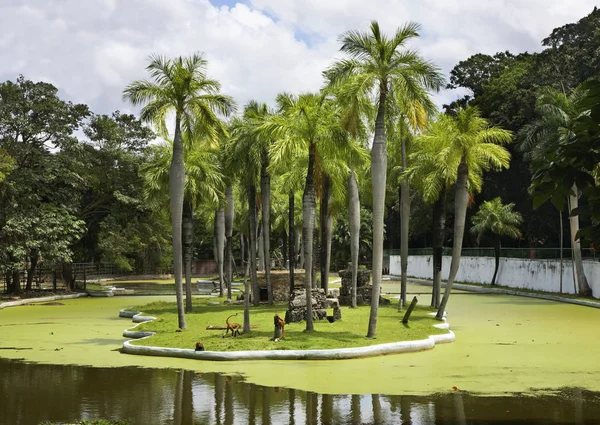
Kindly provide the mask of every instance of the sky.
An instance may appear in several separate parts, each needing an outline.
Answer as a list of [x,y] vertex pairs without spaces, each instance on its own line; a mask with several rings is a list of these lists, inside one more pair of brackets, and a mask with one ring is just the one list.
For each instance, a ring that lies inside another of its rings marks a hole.
[[[145,69],[150,53],[172,57],[201,51],[208,61],[208,76],[221,82],[223,92],[234,97],[240,108],[251,99],[271,104],[279,92],[299,93],[318,90],[323,82],[321,74],[339,55],[339,35],[348,30],[367,30],[371,20],[378,20],[384,32],[391,33],[409,20],[421,24],[420,38],[411,43],[409,47],[418,49],[424,58],[435,63],[446,75],[460,61],[476,53],[492,54],[508,50],[514,53],[541,51],[541,42],[554,28],[578,20],[592,11],[599,0],[253,0],[1,0],[0,5],[0,81],[13,80],[20,74],[33,81],[46,81],[56,85],[62,99],[89,105],[94,113],[134,112],[138,110],[122,100],[122,91],[130,81],[147,78]],[[459,90],[445,90],[434,96],[438,106],[451,101],[464,94]]]

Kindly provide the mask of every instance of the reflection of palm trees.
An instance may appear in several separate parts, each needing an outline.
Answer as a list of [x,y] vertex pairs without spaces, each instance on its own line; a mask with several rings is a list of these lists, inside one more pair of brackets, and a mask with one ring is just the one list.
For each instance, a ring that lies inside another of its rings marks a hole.
[[288,393],[289,407],[289,424],[291,425],[295,425],[295,390],[293,389],[289,389]]
[[256,399],[256,385],[252,384],[248,384],[248,396],[249,394],[248,401],[249,399],[248,406],[248,424],[254,424],[255,422],[256,415],[255,411]]
[[362,423],[361,418],[360,397],[360,395],[352,395],[351,398],[351,423],[354,424],[358,424]]
[[184,371],[180,370],[177,374],[176,384],[175,389],[175,396],[173,408],[173,416],[175,425],[182,425],[182,410],[183,388],[183,379]]
[[271,425],[270,409],[271,399],[270,395],[272,390],[271,387],[263,387],[262,411],[262,425]]
[[322,394],[321,411],[321,424],[327,425],[332,423],[333,401],[333,396],[328,394]]
[[402,423],[403,425],[407,425],[412,424],[411,419],[410,413],[411,411],[411,407],[409,398],[405,396],[402,396],[400,400],[401,417]]
[[373,419],[375,424],[381,423],[381,407],[380,396],[377,394],[373,394],[371,395],[372,401],[373,415]]
[[231,378],[226,377],[225,388],[225,414],[224,421],[225,425],[232,425],[234,421],[234,411],[233,392]]
[[194,421],[193,394],[193,389],[192,384],[194,377],[194,372],[190,370],[181,371],[183,375],[182,394],[182,403],[181,407],[182,413],[182,420],[183,424],[188,425],[193,425]]
[[217,374],[215,374],[214,383],[214,388],[215,410],[215,416],[216,424],[221,424],[221,414],[223,398],[224,376]]

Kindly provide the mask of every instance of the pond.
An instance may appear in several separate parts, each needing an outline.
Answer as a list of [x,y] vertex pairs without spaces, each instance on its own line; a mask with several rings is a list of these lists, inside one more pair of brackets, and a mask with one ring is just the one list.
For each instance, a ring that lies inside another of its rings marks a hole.
[[[600,310],[528,298],[455,292],[448,303],[449,320],[457,336],[457,342],[438,346],[430,351],[359,360],[286,362],[233,362],[226,363],[123,355],[117,351],[123,340],[120,335],[129,322],[116,316],[120,307],[152,301],[158,297],[124,297],[66,300],[56,305],[37,305],[0,310],[0,358],[23,360],[19,362],[0,361],[0,424],[38,424],[41,420],[70,421],[84,417],[129,418],[132,424],[274,423],[401,423],[409,418],[411,423],[497,423],[526,420],[531,423],[600,423],[600,361],[600,342],[597,336]],[[417,293],[421,303],[428,303],[427,287],[409,286],[410,293]]]

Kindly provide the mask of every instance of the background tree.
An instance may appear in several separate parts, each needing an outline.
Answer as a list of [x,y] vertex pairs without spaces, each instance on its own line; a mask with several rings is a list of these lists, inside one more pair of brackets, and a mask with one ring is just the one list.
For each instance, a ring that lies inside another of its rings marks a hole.
[[347,82],[350,78],[358,78],[362,83],[362,87],[373,96],[374,102],[377,106],[377,114],[375,122],[375,131],[371,153],[371,163],[373,194],[373,290],[371,310],[367,337],[374,338],[376,333],[376,327],[382,271],[383,253],[383,225],[387,168],[386,109],[389,103],[397,97],[405,96],[409,97],[422,87],[429,89],[436,89],[440,87],[443,80],[439,71],[435,66],[424,60],[414,51],[406,49],[406,42],[418,36],[419,26],[415,23],[409,23],[398,29],[392,37],[382,34],[378,23],[373,20],[369,32],[349,31],[340,36],[342,44],[341,51],[349,55],[351,59],[343,59],[337,62],[326,71],[326,76],[333,85]]
[[455,206],[452,261],[444,295],[440,304],[436,317],[442,319],[454,280],[459,267],[461,254],[469,192],[474,191],[475,187],[469,188],[469,171],[473,170],[473,178],[480,188],[483,172],[487,170],[507,168],[510,162],[510,154],[502,145],[508,144],[512,139],[512,134],[508,131],[495,127],[489,127],[487,121],[479,116],[477,108],[468,106],[464,109],[459,109],[456,117],[450,117],[443,115],[438,118],[441,123],[439,128],[446,127],[442,134],[424,136],[425,139],[439,137],[447,138],[450,144],[450,148],[440,153],[439,160],[447,167],[452,170],[457,169],[455,188]]
[[170,195],[173,242],[174,269],[179,326],[182,330],[186,328],[183,305],[182,288],[182,269],[183,265],[182,246],[182,220],[185,178],[184,155],[182,137],[182,131],[191,132],[195,126],[200,127],[210,137],[216,138],[227,132],[217,114],[229,115],[234,109],[233,99],[219,93],[220,85],[216,80],[208,79],[206,73],[207,61],[198,53],[187,58],[179,57],[174,59],[158,56],[151,56],[147,70],[154,81],[139,80],[131,83],[124,91],[124,98],[136,105],[142,105],[141,120],[153,123],[161,136],[167,137],[168,133],[166,119],[169,112],[175,112],[175,127],[173,141],[173,152],[169,175],[170,176],[169,191]]
[[508,237],[514,239],[520,238],[522,234],[518,227],[522,224],[522,216],[517,212],[513,211],[514,204],[503,205],[501,198],[496,198],[490,201],[486,201],[480,205],[478,212],[472,218],[472,222],[471,233],[475,234],[479,243],[484,234],[489,232],[494,235],[495,270],[490,284],[495,285],[499,265],[501,242],[501,237]]

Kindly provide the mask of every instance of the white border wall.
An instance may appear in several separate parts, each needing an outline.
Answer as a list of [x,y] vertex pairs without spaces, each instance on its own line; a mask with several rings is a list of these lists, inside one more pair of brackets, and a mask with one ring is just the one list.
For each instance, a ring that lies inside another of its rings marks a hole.
[[[497,280],[497,284],[515,288],[522,288],[550,292],[560,293],[560,260],[536,260],[509,258],[500,258]],[[456,278],[456,282],[479,283],[490,283],[493,275],[495,261],[493,257],[462,257]],[[432,256],[428,255],[409,256],[407,274],[412,277],[428,279],[432,279]],[[595,298],[600,298],[600,262],[594,261],[584,261],[584,268],[587,279]],[[572,294],[576,293],[571,262],[569,258],[563,262],[563,284],[562,293]],[[401,275],[400,256],[392,255],[390,259],[390,275]],[[448,277],[451,260],[451,256],[443,256],[442,277],[445,281]]]

